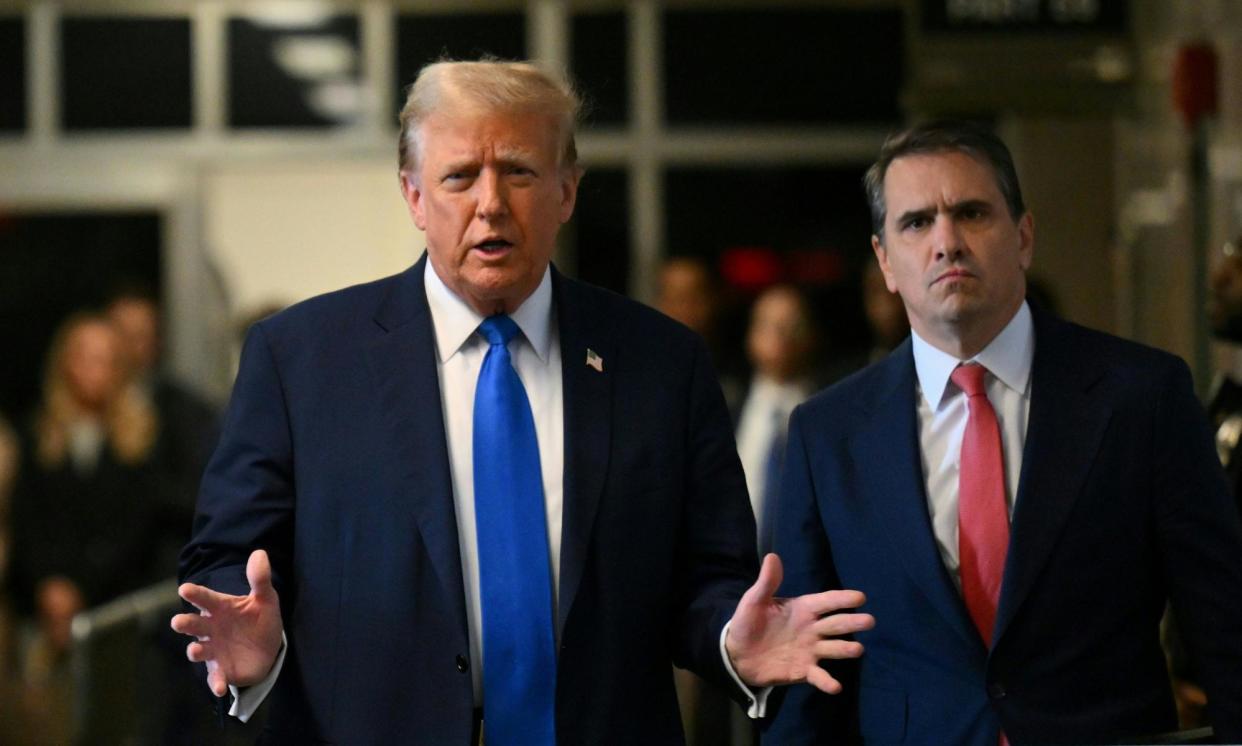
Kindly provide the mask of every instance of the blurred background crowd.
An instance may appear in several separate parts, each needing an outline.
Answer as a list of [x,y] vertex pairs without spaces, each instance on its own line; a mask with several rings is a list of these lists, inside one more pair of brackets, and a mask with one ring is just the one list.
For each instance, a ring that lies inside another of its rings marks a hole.
[[[189,535],[197,481],[210,454],[232,378],[239,335],[249,322],[309,295],[400,271],[423,249],[396,189],[395,107],[419,67],[438,56],[533,58],[568,69],[590,104],[578,143],[587,176],[555,262],[565,272],[648,302],[706,337],[729,404],[763,547],[765,507],[790,410],[809,395],[884,355],[909,334],[904,311],[873,265],[861,175],[888,133],[917,118],[952,115],[987,121],[1011,145],[1038,228],[1031,290],[1039,303],[1079,322],[1173,351],[1191,363],[1229,474],[1242,476],[1242,355],[1242,250],[1242,7],[1231,0],[1040,0],[1005,2],[946,0],[673,0],[289,1],[57,2],[0,2],[0,526],[0,743],[253,741],[255,726],[215,726],[212,706],[167,625],[178,549]],[[735,708],[680,673],[684,719],[692,744],[748,743],[752,733]],[[1186,726],[1199,724],[1201,698],[1170,634]]]

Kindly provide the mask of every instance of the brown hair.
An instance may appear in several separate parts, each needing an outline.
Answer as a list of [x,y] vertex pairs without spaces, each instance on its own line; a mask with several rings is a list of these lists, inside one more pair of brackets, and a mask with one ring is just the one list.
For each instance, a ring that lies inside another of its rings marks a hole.
[[1012,218],[1017,221],[1026,211],[1016,169],[1010,152],[1004,142],[991,131],[976,123],[963,121],[941,120],[917,125],[889,137],[884,144],[876,161],[867,171],[864,177],[864,184],[871,212],[873,234],[883,240],[886,215],[886,205],[884,195],[884,182],[887,170],[893,161],[905,156],[946,152],[960,152],[990,166]]

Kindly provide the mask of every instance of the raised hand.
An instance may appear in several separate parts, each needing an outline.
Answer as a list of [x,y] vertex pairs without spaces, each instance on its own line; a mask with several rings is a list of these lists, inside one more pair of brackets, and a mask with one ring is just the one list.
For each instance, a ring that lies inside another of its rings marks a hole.
[[230,684],[242,687],[260,682],[268,675],[279,652],[283,631],[278,596],[271,582],[271,567],[265,550],[255,550],[247,561],[246,574],[251,591],[245,596],[222,594],[202,586],[190,583],[182,584],[177,591],[182,598],[199,609],[199,614],[186,613],[172,617],[171,626],[175,631],[197,638],[187,646],[187,657],[193,662],[205,662],[207,669],[207,683],[217,697],[224,696]]
[[831,638],[873,628],[875,619],[868,613],[832,613],[861,606],[866,600],[861,592],[850,590],[829,591],[786,599],[774,595],[784,575],[778,555],[768,554],[764,559],[758,580],[743,596],[731,621],[726,639],[726,651],[738,674],[749,686],[762,686],[806,682],[829,694],[840,693],[842,685],[817,664],[823,659],[855,658],[863,654],[863,646],[857,642]]

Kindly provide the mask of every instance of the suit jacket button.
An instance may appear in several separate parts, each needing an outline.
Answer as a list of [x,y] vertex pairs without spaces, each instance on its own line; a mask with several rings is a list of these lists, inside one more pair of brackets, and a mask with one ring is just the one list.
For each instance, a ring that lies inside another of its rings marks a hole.
[[469,669],[469,664],[466,658],[458,653],[455,660],[457,670],[462,673],[466,673]]
[[988,693],[991,699],[998,700],[1005,698],[1007,693],[1003,685],[995,682],[988,685]]

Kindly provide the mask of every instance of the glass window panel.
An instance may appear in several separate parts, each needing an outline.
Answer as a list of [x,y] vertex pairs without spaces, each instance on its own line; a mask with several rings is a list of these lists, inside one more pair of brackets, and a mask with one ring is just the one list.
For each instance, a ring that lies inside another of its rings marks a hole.
[[305,19],[265,20],[261,17],[230,19],[228,24],[229,42],[229,124],[234,127],[327,127],[355,122],[363,114],[364,92],[362,85],[358,19],[353,14]]
[[0,132],[18,132],[26,127],[26,101],[25,26],[22,17],[0,17]]
[[630,236],[629,223],[628,172],[622,169],[604,169],[588,168],[581,181],[573,220],[566,230],[573,258],[574,274],[578,278],[623,294],[627,292],[627,284],[630,268],[629,256]]
[[41,370],[51,336],[62,320],[73,311],[98,306],[116,283],[133,280],[158,289],[160,277],[161,217],[157,212],[135,212],[109,213],[5,213],[0,223],[0,338],[6,340],[6,357],[12,364],[0,365],[0,409],[15,422],[23,422],[40,396]]
[[68,130],[90,130],[124,128],[189,128],[192,123],[192,85],[189,20],[178,18],[112,17],[65,17],[61,27],[62,78],[61,84],[63,126]]
[[918,4],[922,29],[925,33],[974,34],[980,36],[1025,33],[1048,35],[1098,34],[1102,33],[1123,34],[1128,30],[1129,2],[1053,2],[1029,3],[965,3],[948,0],[921,0]]
[[700,256],[723,277],[726,302],[721,321],[720,339],[733,341],[733,348],[721,351],[722,366],[744,357],[742,348],[750,300],[763,287],[774,282],[789,282],[801,286],[811,298],[825,343],[825,377],[830,378],[870,342],[859,290],[862,267],[872,260],[869,213],[861,184],[864,164],[853,166],[689,168],[671,168],[665,175],[667,252],[671,255]]
[[902,83],[904,44],[901,12],[894,10],[799,9],[752,11],[666,11],[664,47],[666,87],[665,109],[668,121],[675,124],[811,124],[885,122],[899,119],[898,97]]
[[627,18],[624,12],[602,12],[575,15],[572,20],[572,55],[574,80],[587,101],[586,122],[593,124],[613,125],[625,123],[628,114]]
[[404,105],[406,88],[412,84],[423,66],[444,56],[454,59],[476,59],[486,54],[505,59],[526,59],[526,20],[523,12],[513,13],[411,14],[399,14],[396,23],[396,81],[398,86],[395,111],[399,112]]

